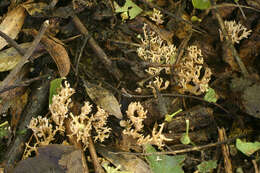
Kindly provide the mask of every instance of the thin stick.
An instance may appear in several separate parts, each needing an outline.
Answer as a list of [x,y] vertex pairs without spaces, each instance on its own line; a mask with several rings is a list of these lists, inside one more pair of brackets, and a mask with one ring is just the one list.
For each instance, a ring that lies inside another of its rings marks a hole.
[[175,64],[174,62],[175,65],[179,63],[180,60],[184,53],[185,48],[186,48],[189,41],[192,35],[192,32],[190,32],[188,36],[182,41],[178,49]]
[[78,71],[79,65],[83,52],[83,51],[85,47],[87,42],[88,42],[89,36],[85,36],[83,43],[81,47],[79,55],[77,59],[76,67],[75,72],[75,76],[78,76]]
[[[224,158],[224,162],[225,172],[228,173],[232,173],[232,166],[230,158],[229,148],[227,144],[221,144],[222,154]],[[219,140],[219,141],[223,141],[227,138],[226,136],[225,129],[223,128],[219,129],[218,128]]]
[[236,1],[235,0],[236,5],[238,5],[239,10],[240,10],[242,15],[245,21],[247,19],[244,12],[241,7],[239,3]]
[[[232,114],[229,111],[220,105],[216,103],[212,102],[207,102],[209,101],[205,100],[202,98],[195,96],[186,95],[180,94],[160,94],[164,97],[179,97],[190,98],[198,100],[209,103],[210,104],[212,104],[219,108],[228,114]],[[122,92],[122,95],[126,96],[124,97],[135,98],[133,97],[138,98],[151,98],[155,96],[151,95],[135,95],[127,93],[124,89],[124,92]]]
[[96,150],[94,146],[93,141],[91,137],[88,138],[89,144],[88,148],[90,153],[90,154],[93,161],[94,169],[95,169],[95,173],[105,173],[99,162],[97,155]]
[[11,81],[14,81],[18,75],[18,74],[24,65],[29,62],[29,59],[36,48],[45,32],[49,25],[49,20],[46,20],[43,24],[40,30],[38,35],[37,35],[32,43],[31,48],[28,49],[23,57],[23,58],[14,68],[4,80],[0,85],[0,90],[2,90],[9,85],[10,85]]
[[122,76],[121,72],[115,67],[113,65],[111,61],[107,56],[103,50],[100,47],[94,39],[93,37],[89,36],[89,35],[89,33],[87,29],[77,16],[75,15],[72,19],[72,20],[74,24],[81,33],[86,36],[89,37],[88,41],[89,44],[93,50],[97,55],[99,59],[103,62],[107,70],[112,74],[113,74],[116,79],[119,80]]
[[169,154],[173,155],[177,154],[190,152],[194,151],[198,151],[206,149],[211,147],[215,147],[223,144],[228,144],[233,142],[238,138],[242,136],[240,136],[238,137],[219,142],[207,144],[207,145],[196,146],[189,148],[172,151],[162,152],[145,153],[138,153],[122,152],[111,152],[110,150],[110,153],[115,154],[121,154],[136,155],[140,155],[144,156],[151,155],[165,155]]
[[224,3],[220,4],[216,5],[216,4],[208,8],[209,9],[221,8],[226,7],[237,7],[249,9],[259,12],[260,12],[260,10],[253,7],[241,5],[239,3],[239,5],[228,3]]
[[4,33],[5,32],[0,31],[0,36],[5,39],[6,42],[11,46],[15,48],[20,55],[24,56],[26,52],[26,50],[21,48],[20,47],[14,40]]
[[31,84],[33,82],[44,79],[50,76],[48,75],[45,75],[41,76],[33,78],[17,83],[14,84],[6,87],[1,90],[0,89],[0,94],[9,90],[19,87],[27,86]]

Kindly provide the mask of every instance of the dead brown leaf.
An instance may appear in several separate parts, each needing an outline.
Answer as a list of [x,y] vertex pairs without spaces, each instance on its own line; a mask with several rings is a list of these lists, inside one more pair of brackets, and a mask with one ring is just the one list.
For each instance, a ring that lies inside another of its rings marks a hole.
[[46,13],[48,8],[48,4],[41,2],[37,3],[26,3],[21,5],[26,9],[26,10],[29,14],[30,15],[35,17],[39,17],[48,16],[44,13]]
[[20,161],[15,168],[13,172],[16,173],[45,173],[50,172],[61,173],[68,172],[73,173],[84,172],[84,169],[81,157],[82,157],[81,153],[83,152],[80,150],[75,150],[75,148],[71,146],[67,146],[58,144],[50,144],[50,145],[38,148],[38,150],[39,154],[35,157],[26,159],[27,160]]
[[[12,89],[2,93],[0,95],[1,102],[0,107],[0,114],[6,113],[8,110],[12,105],[12,100],[16,98],[18,98],[22,95],[23,95],[25,91],[25,87],[18,87],[13,89]],[[12,81],[7,85],[14,85],[18,80],[18,82],[22,80],[28,73],[28,71],[29,71],[28,66],[22,69],[16,79],[16,81]]]
[[[0,30],[10,37],[10,38],[15,39],[18,34],[20,31],[24,23],[24,20],[26,16],[25,10],[23,7],[19,6],[16,8],[15,8],[8,12],[5,18],[1,24],[0,25]],[[1,37],[0,38],[0,50],[5,47],[8,43]]]
[[120,108],[120,106],[117,100],[111,92],[107,90],[100,86],[84,81],[85,88],[87,93],[94,103],[99,106],[110,114],[115,116],[120,119],[122,119],[122,114]]
[[117,167],[120,166],[120,169],[123,170],[129,171],[133,173],[150,173],[152,172],[146,162],[145,162],[141,159],[138,157],[134,155],[124,154],[117,154],[111,152],[120,152],[120,150],[107,146],[99,146],[101,145],[97,146],[96,147],[97,152],[112,163]]
[[[63,77],[67,76],[70,70],[70,60],[66,50],[62,45],[56,42],[51,39],[50,40],[47,36],[43,36],[41,40],[41,42],[52,57],[55,62],[57,66],[61,77]],[[35,36],[36,36],[38,32],[37,31],[33,29],[32,31],[31,29],[31,34]]]
[[258,83],[254,84],[254,85],[247,88],[243,91],[242,100],[242,108],[244,108],[246,113],[247,113],[256,118],[260,118],[260,110],[259,106],[260,102],[260,91],[259,93],[260,88],[260,84]]

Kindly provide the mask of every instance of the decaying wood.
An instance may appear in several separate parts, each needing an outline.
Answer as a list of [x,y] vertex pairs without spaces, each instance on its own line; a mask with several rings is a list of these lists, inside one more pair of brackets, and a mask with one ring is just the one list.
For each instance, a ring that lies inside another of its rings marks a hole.
[[199,129],[203,127],[206,127],[213,124],[214,123],[212,113],[213,115],[213,111],[211,108],[207,107],[196,106],[186,111],[179,114],[178,115],[178,116],[173,118],[172,120],[168,125],[167,129],[173,131],[174,133],[181,132],[185,132],[186,130],[186,120],[188,119],[190,122],[190,129]]
[[[18,127],[18,131],[23,131],[28,130],[27,126],[28,126],[32,118],[33,117],[37,116],[42,113],[42,111],[47,109],[48,101],[49,80],[43,80],[45,81],[40,81],[36,83],[32,86],[33,89],[30,95],[31,99],[29,99],[29,103],[26,106],[22,116],[21,123]],[[23,134],[16,135],[15,138],[9,148],[4,157],[5,159],[5,167],[7,168],[11,168],[16,162],[20,160],[23,153],[24,152],[25,142],[29,139],[31,132],[27,131],[27,133]]]

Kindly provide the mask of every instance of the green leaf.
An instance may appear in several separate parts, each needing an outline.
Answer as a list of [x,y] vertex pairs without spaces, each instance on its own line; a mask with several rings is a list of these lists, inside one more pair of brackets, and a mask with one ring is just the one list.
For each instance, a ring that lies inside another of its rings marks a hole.
[[205,161],[198,165],[197,167],[199,172],[201,173],[205,173],[210,172],[217,167],[217,161],[215,160],[211,160],[209,161]]
[[133,2],[130,0],[126,0],[125,4],[123,4],[125,5],[121,7],[117,4],[115,4],[115,12],[118,13],[125,13],[127,12],[129,16],[129,19],[133,19],[134,18],[142,12],[143,10],[139,7]]
[[53,96],[57,94],[58,89],[61,88],[62,84],[62,80],[65,78],[59,78],[52,80],[50,84],[49,99],[49,104],[52,104],[52,100]]
[[210,0],[192,0],[192,3],[195,9],[196,8],[202,10],[208,9],[211,5]]
[[216,93],[215,93],[214,89],[210,88],[209,89],[205,95],[204,97],[204,101],[205,99],[206,101],[216,103],[217,99]]
[[260,142],[253,142],[255,143],[249,142],[244,142],[239,139],[237,139],[236,142],[236,148],[242,152],[244,154],[248,156],[252,155],[255,152],[260,149]]
[[[184,161],[186,156],[184,155],[169,156],[167,155],[159,155],[153,154],[151,155],[147,155],[146,158],[150,165],[151,169],[153,172],[154,173],[184,173],[183,168],[182,170],[183,162]],[[150,145],[148,144],[144,146],[144,148],[146,153],[153,153],[157,151]]]

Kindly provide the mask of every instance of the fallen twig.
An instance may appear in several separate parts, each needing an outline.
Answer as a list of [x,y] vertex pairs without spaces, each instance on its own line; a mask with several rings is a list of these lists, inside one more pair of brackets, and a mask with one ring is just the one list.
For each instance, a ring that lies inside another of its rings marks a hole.
[[87,138],[89,139],[88,142],[89,140],[89,145],[88,147],[91,157],[92,158],[95,171],[95,173],[105,173],[99,162],[97,155],[96,150],[94,146],[93,141],[91,137]]
[[0,94],[9,90],[19,87],[27,86],[31,84],[33,82],[44,79],[50,76],[48,75],[44,75],[42,76],[41,76],[33,78],[19,82],[12,85],[10,85],[6,87],[1,90],[0,89]]
[[212,143],[206,145],[196,146],[189,148],[172,151],[162,152],[145,153],[141,153],[125,152],[114,152],[110,151],[111,153],[116,154],[121,154],[136,155],[140,155],[144,156],[151,155],[165,155],[170,154],[174,155],[177,154],[190,152],[195,151],[203,150],[211,147],[215,147],[220,145],[223,144],[228,144],[234,142],[236,139],[242,137],[240,136],[230,139],[225,140],[220,142]]
[[5,32],[0,31],[0,36],[4,38],[9,45],[15,48],[20,55],[24,56],[26,52],[27,51],[21,48],[20,47],[14,40],[4,33]]
[[[225,112],[230,115],[231,113],[223,107],[222,106],[218,104],[213,102],[209,102],[206,100],[205,100],[202,98],[195,96],[186,95],[180,94],[160,94],[164,97],[179,97],[190,98],[198,100],[209,103],[210,104],[212,104],[219,108]],[[126,92],[126,90],[124,90],[122,91],[124,92],[120,93],[126,97],[133,98],[151,98],[155,96],[151,95],[134,95]]]
[[32,43],[31,48],[28,49],[23,57],[23,58],[14,68],[4,80],[0,85],[0,90],[2,90],[7,87],[13,82],[15,81],[18,74],[24,65],[29,62],[29,59],[36,48],[45,32],[49,25],[49,21],[47,19],[43,24],[40,30],[38,35],[37,35]]
[[87,37],[89,36],[89,38],[88,41],[89,44],[93,50],[97,55],[99,59],[103,62],[107,70],[112,74],[113,74],[116,79],[119,80],[122,76],[121,72],[114,66],[113,65],[111,61],[107,56],[105,53],[96,42],[92,36],[90,36],[88,30],[86,28],[77,16],[75,15],[72,19],[75,25],[80,32]]
[[80,49],[80,52],[77,58],[77,60],[75,70],[75,76],[78,76],[78,71],[79,65],[83,52],[83,51],[85,47],[87,42],[88,42],[89,36],[85,37],[82,45]]

